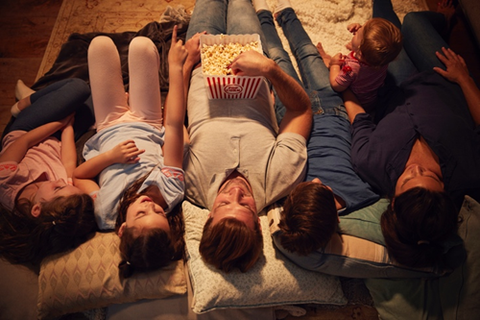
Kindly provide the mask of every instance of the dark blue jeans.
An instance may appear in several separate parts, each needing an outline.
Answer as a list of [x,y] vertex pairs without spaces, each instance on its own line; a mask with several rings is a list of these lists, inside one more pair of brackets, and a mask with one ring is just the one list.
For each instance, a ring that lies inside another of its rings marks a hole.
[[75,138],[77,139],[87,131],[95,121],[91,100],[89,87],[86,82],[80,79],[73,78],[59,81],[34,93],[30,97],[31,105],[21,112],[6,130],[8,132],[16,130],[22,130],[29,131],[47,123],[60,120],[75,112],[75,120],[74,124]]
[[390,63],[388,69],[390,76],[394,78],[394,83],[398,85],[418,72],[431,71],[434,66],[444,67],[435,55],[435,51],[441,51],[441,47],[449,47],[440,34],[441,30],[445,27],[446,21],[443,15],[439,13],[428,11],[408,13],[404,18],[403,25],[401,24],[399,19],[394,11],[390,0],[374,0],[373,5],[373,17],[379,17],[388,20],[401,29],[404,40],[403,45],[404,48],[396,59]]
[[[394,11],[390,0],[374,0],[373,7],[373,16],[384,18],[401,27],[401,30],[404,38],[403,45],[404,49],[401,53],[394,61],[390,63],[388,69],[389,73],[387,77],[386,84],[379,92],[379,104],[377,108],[376,121],[380,121],[384,116],[395,109],[395,105],[389,102],[396,100],[399,101],[399,98],[395,99],[396,96],[404,94],[399,87],[403,82],[419,72],[434,72],[433,67],[445,68],[442,62],[436,57],[435,52],[440,51],[442,47],[448,48],[448,45],[441,35],[441,31],[445,28],[446,22],[444,15],[439,13],[429,11],[415,12],[408,13],[404,18],[402,26]],[[454,107],[456,113],[461,112],[463,116],[471,122],[471,116],[464,99],[463,93],[457,84],[450,82],[439,75],[442,79],[443,83],[450,95],[454,97],[458,102]]]

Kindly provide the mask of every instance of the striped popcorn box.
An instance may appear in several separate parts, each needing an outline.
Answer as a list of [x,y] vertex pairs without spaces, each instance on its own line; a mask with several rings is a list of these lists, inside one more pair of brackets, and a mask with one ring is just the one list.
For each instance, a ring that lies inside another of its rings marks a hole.
[[243,35],[222,35],[202,35],[200,38],[202,68],[209,99],[251,99],[255,98],[261,83],[264,77],[234,76],[228,67],[235,57],[242,52],[249,50],[255,50],[262,53],[262,49],[259,34]]

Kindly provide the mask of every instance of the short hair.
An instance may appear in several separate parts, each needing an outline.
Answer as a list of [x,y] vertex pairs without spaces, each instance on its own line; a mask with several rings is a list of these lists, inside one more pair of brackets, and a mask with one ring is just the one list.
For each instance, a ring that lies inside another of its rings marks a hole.
[[256,262],[260,256],[263,250],[263,238],[261,228],[258,219],[254,219],[254,229],[249,228],[245,223],[234,218],[224,218],[214,225],[212,225],[213,219],[211,216],[204,225],[203,234],[200,243],[199,251],[204,260],[218,269],[228,273],[237,267],[242,272],[248,271]]
[[399,28],[389,21],[382,18],[373,18],[368,20],[363,27],[364,31],[364,36],[359,49],[361,53],[362,59],[364,61],[371,66],[378,67],[386,65],[395,59],[402,50],[402,46],[403,38]]
[[297,253],[301,255],[306,255],[326,245],[336,230],[338,225],[338,215],[335,204],[333,192],[322,184],[310,182],[303,182],[298,185],[287,197],[285,201],[279,227],[282,231],[279,238],[281,245],[288,251]]
[[391,203],[381,217],[381,227],[387,249],[392,258],[405,266],[414,267],[432,267],[443,260],[443,249],[442,242],[456,231],[458,220],[458,210],[451,198],[444,192],[432,191],[421,187],[417,187],[406,191],[394,198]]
[[94,206],[92,198],[86,194],[75,194],[68,196],[57,197],[41,203],[41,214],[35,218],[30,212],[34,204],[27,199],[22,199],[16,203],[14,210],[10,211],[1,206],[0,221],[0,249],[1,255],[13,263],[30,263],[37,266],[46,257],[50,255],[63,252],[75,248],[87,240],[97,229],[94,213]]
[[[170,228],[170,233],[160,228],[145,229],[140,232],[136,227],[128,227],[124,229],[120,242],[119,247],[122,259],[119,265],[119,275],[121,279],[129,278],[136,272],[146,272],[151,271],[165,267],[172,262],[183,258],[185,245],[184,238],[184,227],[183,212],[180,202],[166,217]],[[147,176],[143,176],[133,183],[124,193],[120,202],[118,212],[116,223],[116,228],[117,235],[121,225],[125,222],[127,211],[131,204],[137,200],[142,194],[137,193]]]

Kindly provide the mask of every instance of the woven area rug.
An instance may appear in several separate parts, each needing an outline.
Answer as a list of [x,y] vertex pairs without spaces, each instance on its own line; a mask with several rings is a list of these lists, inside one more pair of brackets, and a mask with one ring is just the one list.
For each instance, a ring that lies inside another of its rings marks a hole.
[[194,6],[195,0],[63,0],[62,6],[59,13],[47,47],[37,75],[37,79],[47,72],[53,64],[59,52],[62,45],[68,38],[73,33],[105,32],[109,33],[131,31],[137,31],[150,22],[154,21],[158,21],[168,6],[175,7],[182,5],[190,14]]

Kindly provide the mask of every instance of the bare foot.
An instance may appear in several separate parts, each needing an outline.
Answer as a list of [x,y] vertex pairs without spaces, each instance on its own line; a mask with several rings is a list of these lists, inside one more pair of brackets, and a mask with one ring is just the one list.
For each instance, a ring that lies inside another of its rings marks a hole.
[[436,11],[444,15],[446,20],[447,25],[446,27],[448,33],[451,29],[452,21],[456,11],[456,8],[452,0],[442,0],[437,3],[437,6]]
[[327,67],[328,69],[331,59],[331,55],[327,54],[324,49],[321,43],[322,42],[318,42],[316,46],[317,49],[319,53],[322,58],[322,59]]

